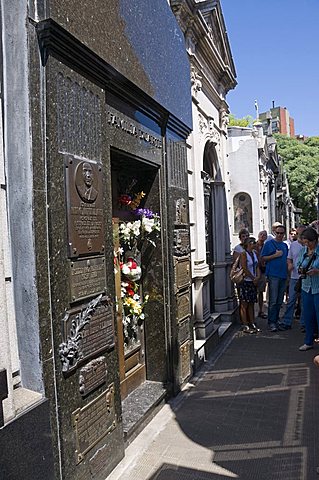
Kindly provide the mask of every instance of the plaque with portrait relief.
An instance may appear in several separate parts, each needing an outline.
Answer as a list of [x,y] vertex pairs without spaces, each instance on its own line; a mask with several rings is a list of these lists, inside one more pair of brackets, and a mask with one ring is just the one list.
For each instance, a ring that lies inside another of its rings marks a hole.
[[97,162],[75,158],[69,154],[65,161],[66,203],[67,209],[68,245],[68,254],[70,258],[91,254],[98,254],[104,252],[104,227],[103,204],[102,169],[101,165]]

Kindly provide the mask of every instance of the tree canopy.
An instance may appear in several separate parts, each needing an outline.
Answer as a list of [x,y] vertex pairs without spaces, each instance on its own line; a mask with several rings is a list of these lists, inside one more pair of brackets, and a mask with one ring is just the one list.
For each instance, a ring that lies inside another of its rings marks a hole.
[[249,115],[246,116],[242,118],[236,118],[234,114],[230,113],[229,116],[229,126],[234,126],[247,127],[251,125],[253,121],[253,117],[252,117]]
[[287,173],[289,184],[290,194],[296,207],[302,208],[302,221],[308,224],[317,219],[317,187],[319,171],[319,137],[310,137],[301,142],[296,139],[279,134],[275,134],[278,152],[283,160],[284,167]]

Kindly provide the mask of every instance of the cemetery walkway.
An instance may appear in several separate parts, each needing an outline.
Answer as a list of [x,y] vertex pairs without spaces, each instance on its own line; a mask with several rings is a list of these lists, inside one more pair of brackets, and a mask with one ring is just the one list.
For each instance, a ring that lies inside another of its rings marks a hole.
[[312,363],[314,355],[319,353],[319,346],[305,352],[299,352],[298,348],[303,342],[303,335],[296,320],[291,331],[272,333],[267,332],[266,320],[259,322],[263,332],[253,335],[244,334],[237,329],[223,342],[214,356],[202,369],[182,393],[163,408],[127,449],[125,458],[109,476],[108,480],[227,480],[231,479],[252,480],[319,480],[317,469],[319,462],[319,370]]

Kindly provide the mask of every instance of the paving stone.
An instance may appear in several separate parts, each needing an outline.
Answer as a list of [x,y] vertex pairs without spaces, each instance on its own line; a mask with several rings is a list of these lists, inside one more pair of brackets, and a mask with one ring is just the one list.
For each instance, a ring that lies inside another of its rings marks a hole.
[[[243,480],[315,480],[319,477],[315,470],[319,464],[319,370],[312,363],[313,356],[319,352],[319,347],[307,352],[299,352],[298,347],[304,342],[297,323],[288,332],[268,333],[266,321],[259,321],[263,333],[251,336],[236,334],[224,352],[217,351],[216,356],[206,363],[197,378],[192,381],[193,386],[178,400],[172,400],[170,406],[174,414],[163,421],[163,415],[158,414],[151,422],[153,431],[157,432],[151,442],[145,443],[141,451],[141,439],[133,462],[127,464],[124,474],[110,476],[109,480],[224,480],[237,477]],[[134,441],[130,447],[130,456],[134,450]]]

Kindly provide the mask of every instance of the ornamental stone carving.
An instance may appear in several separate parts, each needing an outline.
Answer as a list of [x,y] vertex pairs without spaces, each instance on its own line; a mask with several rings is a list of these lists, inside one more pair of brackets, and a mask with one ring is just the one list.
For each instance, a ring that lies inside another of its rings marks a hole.
[[229,116],[226,110],[222,110],[220,114],[220,128],[225,131],[227,132],[227,128],[229,124]]
[[202,114],[200,113],[198,113],[198,121],[199,129],[202,134],[208,129],[208,126],[206,120]]
[[199,90],[200,91],[202,88],[202,84],[201,79],[202,81],[202,76],[197,72],[194,66],[191,66],[191,76],[192,94],[195,98],[196,97]]
[[185,33],[185,40],[186,50],[189,55],[195,55],[196,39],[194,34],[191,28],[189,27],[188,27]]

